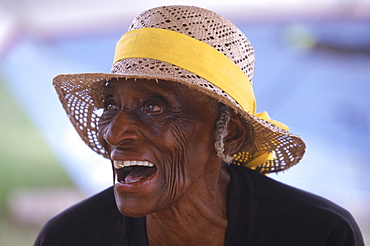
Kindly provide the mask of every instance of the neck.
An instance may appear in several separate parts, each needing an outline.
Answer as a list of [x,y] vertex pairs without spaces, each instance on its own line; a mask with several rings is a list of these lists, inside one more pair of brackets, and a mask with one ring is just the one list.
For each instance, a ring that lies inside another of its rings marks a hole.
[[221,168],[221,170],[215,170],[195,182],[191,185],[185,195],[178,200],[175,205],[168,209],[150,214],[146,218],[148,239],[151,246],[161,245],[165,242],[166,245],[224,245],[226,230],[228,222],[227,219],[227,189],[229,181],[229,175],[225,168]]

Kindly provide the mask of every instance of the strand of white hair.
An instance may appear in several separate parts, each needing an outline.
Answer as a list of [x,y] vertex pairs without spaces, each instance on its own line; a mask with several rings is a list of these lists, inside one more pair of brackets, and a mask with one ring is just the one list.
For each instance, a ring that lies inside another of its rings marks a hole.
[[230,120],[230,109],[227,105],[221,104],[220,109],[220,114],[219,118],[216,123],[215,136],[215,147],[217,154],[226,164],[230,164],[232,161],[232,157],[229,155],[225,155],[224,152],[224,139],[227,137],[228,133],[227,127]]

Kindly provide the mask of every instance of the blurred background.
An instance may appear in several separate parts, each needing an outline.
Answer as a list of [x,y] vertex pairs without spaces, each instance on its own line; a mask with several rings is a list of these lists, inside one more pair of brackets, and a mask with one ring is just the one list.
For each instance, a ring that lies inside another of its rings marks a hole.
[[183,4],[204,7],[217,12],[234,22],[247,36],[255,47],[256,59],[254,85],[259,111],[267,110],[272,118],[289,125],[292,132],[302,137],[307,143],[307,152],[300,164],[285,172],[271,177],[280,181],[323,196],[348,209],[356,219],[368,244],[370,243],[370,181],[369,177],[370,169],[370,6],[369,1],[255,0],[164,1],[89,0],[0,0],[0,237],[0,245],[32,245],[38,232],[47,219],[73,204],[111,185],[112,181],[110,163],[91,151],[79,138],[72,128],[58,100],[51,83],[53,76],[62,73],[109,72],[114,54],[115,43],[126,30],[134,17],[145,9],[161,5]]

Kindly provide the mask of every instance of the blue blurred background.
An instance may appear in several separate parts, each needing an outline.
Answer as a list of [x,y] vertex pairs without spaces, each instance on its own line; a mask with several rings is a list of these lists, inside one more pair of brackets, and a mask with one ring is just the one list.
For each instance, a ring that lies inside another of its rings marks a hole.
[[[268,111],[271,117],[288,125],[293,133],[302,137],[307,145],[307,152],[300,164],[285,172],[270,177],[323,196],[350,210],[358,222],[368,243],[370,243],[370,180],[368,176],[370,169],[370,50],[370,5],[368,1],[264,1],[146,1],[85,1],[81,0],[69,1],[25,1],[0,1],[0,41],[1,125],[0,173],[2,180],[0,193],[4,198],[0,206],[2,219],[0,230],[6,228],[0,236],[0,245],[21,245],[27,241],[18,241],[6,232],[15,229],[26,231],[31,226],[27,240],[33,240],[42,223],[50,216],[70,205],[111,185],[111,174],[110,163],[92,152],[79,138],[70,125],[51,84],[52,77],[61,73],[109,72],[116,42],[127,29],[133,18],[144,9],[160,5],[175,4],[195,5],[213,10],[233,21],[248,37],[255,49],[256,58],[254,86],[259,111]],[[29,216],[39,209],[38,219]],[[15,113],[24,116],[20,122]],[[35,156],[39,151],[45,158]],[[33,180],[34,184],[30,185],[26,180]],[[16,175],[27,175],[18,179]],[[25,179],[21,183],[13,180]],[[19,156],[28,156],[21,160]]]

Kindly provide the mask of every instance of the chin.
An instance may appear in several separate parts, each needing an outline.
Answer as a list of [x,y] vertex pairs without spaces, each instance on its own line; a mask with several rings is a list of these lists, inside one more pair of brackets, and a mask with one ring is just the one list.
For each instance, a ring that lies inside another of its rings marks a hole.
[[120,197],[115,191],[115,198],[117,207],[121,214],[122,214],[128,217],[137,218],[143,217],[154,212],[154,206],[152,206],[150,200],[149,202],[147,198],[142,199],[125,197]]
[[139,218],[144,217],[148,215],[147,213],[140,212],[136,210],[133,211],[129,209],[121,208],[118,206],[118,208],[121,214],[127,217],[135,218]]
[[143,210],[140,206],[127,206],[126,203],[122,203],[116,199],[116,203],[117,207],[121,214],[122,214],[128,217],[137,218],[143,217],[149,214],[151,212],[147,212]]

